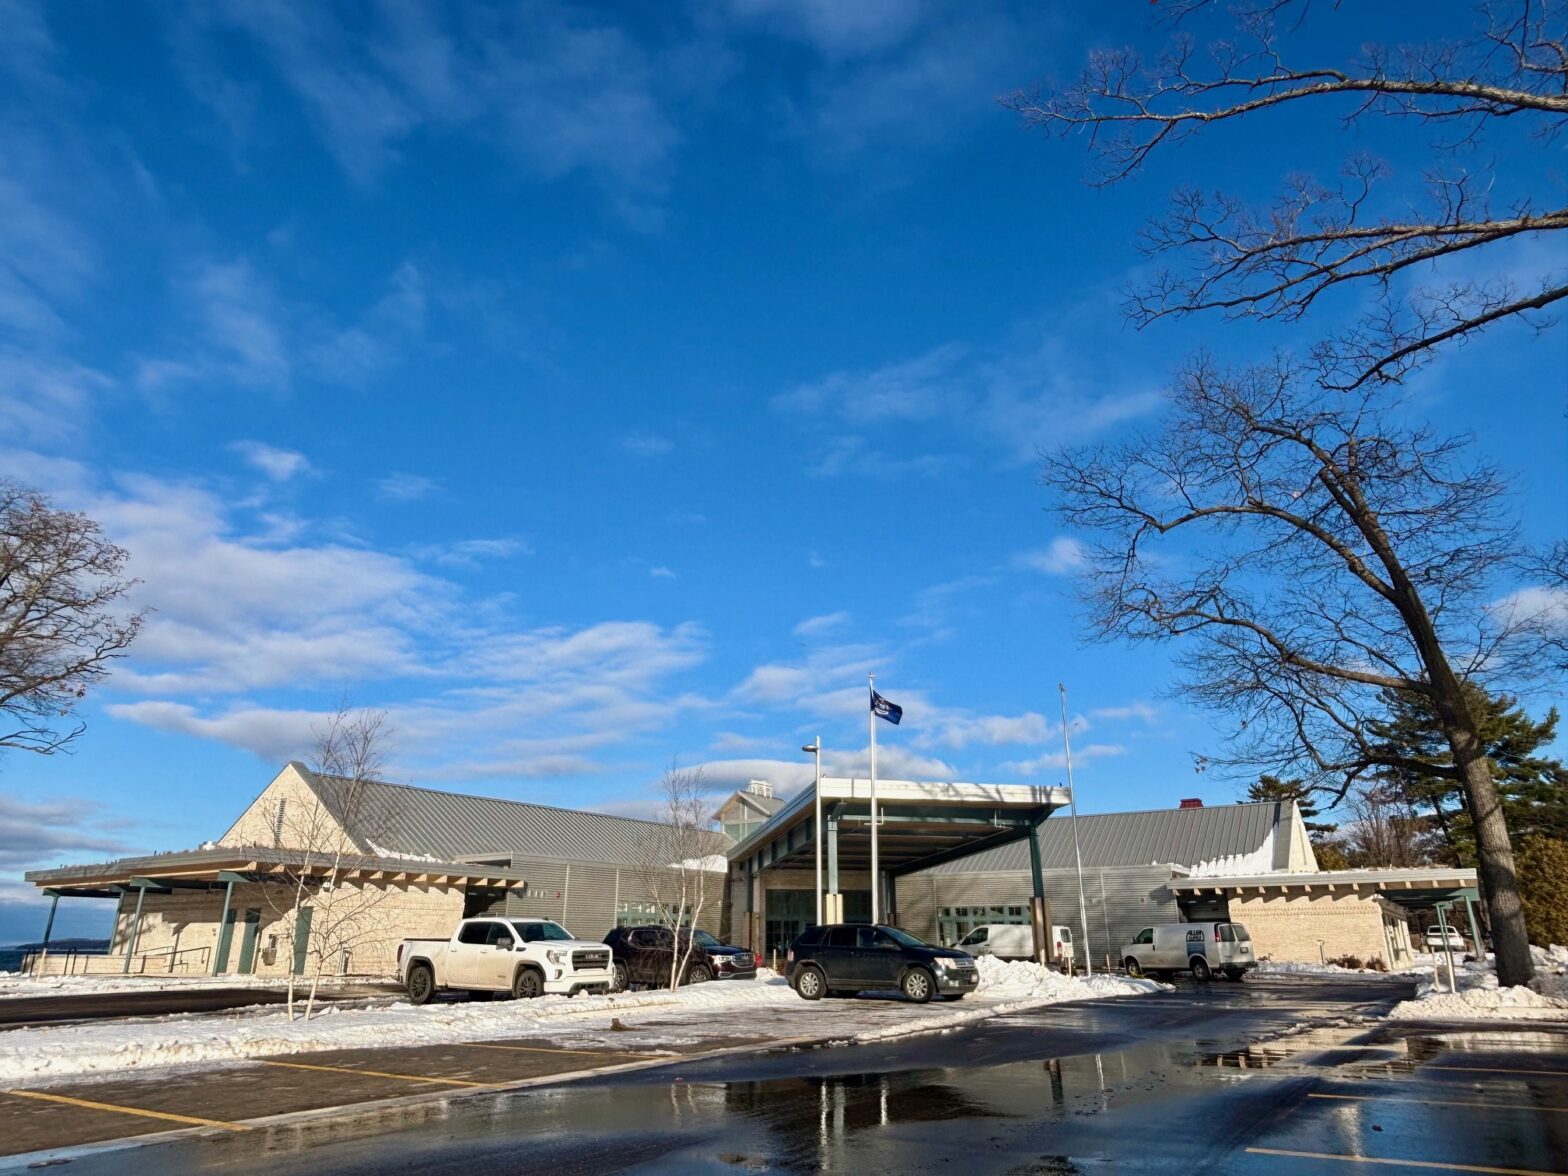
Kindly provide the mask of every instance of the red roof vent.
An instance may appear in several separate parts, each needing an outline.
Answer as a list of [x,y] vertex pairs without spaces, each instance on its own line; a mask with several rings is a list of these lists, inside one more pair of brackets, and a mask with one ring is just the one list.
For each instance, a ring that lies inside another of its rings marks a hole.
[[1203,801],[1199,798],[1185,798],[1180,801],[1179,808],[1185,809],[1203,808]]

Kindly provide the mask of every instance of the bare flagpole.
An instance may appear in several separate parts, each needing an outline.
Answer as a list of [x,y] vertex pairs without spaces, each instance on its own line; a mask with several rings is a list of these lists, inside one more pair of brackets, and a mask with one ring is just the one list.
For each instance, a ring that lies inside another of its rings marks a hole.
[[[871,907],[873,924],[880,923],[880,888],[879,865],[876,757],[876,726],[877,716],[874,708],[868,706],[868,725],[870,740],[870,810],[871,832]],[[874,673],[868,673],[868,683],[872,697],[874,695]]]
[[1083,957],[1086,976],[1092,974],[1092,954],[1089,948],[1089,942],[1082,860],[1077,823],[1076,794],[1073,779],[1065,683],[1059,685],[1066,768],[1071,807],[1070,811],[1079,891],[1081,929],[1083,937]]

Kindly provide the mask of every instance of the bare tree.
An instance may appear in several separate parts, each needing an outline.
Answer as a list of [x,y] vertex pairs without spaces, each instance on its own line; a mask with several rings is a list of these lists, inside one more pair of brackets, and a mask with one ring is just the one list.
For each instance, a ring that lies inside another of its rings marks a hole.
[[1355,868],[1411,868],[1431,863],[1429,822],[1418,814],[1395,790],[1385,785],[1374,785],[1356,788],[1346,798],[1343,809],[1348,818],[1340,827],[1337,840],[1349,863]]
[[394,840],[402,814],[378,783],[389,734],[383,712],[357,712],[341,705],[318,732],[312,765],[318,791],[285,807],[278,828],[279,844],[298,854],[280,869],[286,885],[267,893],[278,895],[273,905],[283,917],[280,940],[296,959],[303,956],[303,969],[289,966],[288,1015],[294,1018],[297,982],[309,976],[303,1019],[311,1018],[321,979],[351,966],[354,951],[364,943],[383,940],[385,929],[375,911],[392,892],[365,877],[375,860],[386,856],[384,844]]
[[702,769],[682,769],[673,763],[661,778],[657,826],[643,835],[637,850],[637,873],[646,898],[655,905],[657,922],[670,930],[673,946],[669,982],[670,990],[678,988],[688,969],[695,945],[694,932],[708,900],[714,854],[720,853],[718,839],[708,824],[709,801]]
[[1288,363],[1230,371],[1200,357],[1180,372],[1163,427],[1117,445],[1066,451],[1047,461],[1043,476],[1066,523],[1095,536],[1085,588],[1098,637],[1150,642],[1181,638],[1187,697],[1239,718],[1231,764],[1300,776],[1337,797],[1379,767],[1400,767],[1397,750],[1378,738],[1371,722],[1385,713],[1384,692],[1417,698],[1432,711],[1451,751],[1451,770],[1475,819],[1479,863],[1503,985],[1525,984],[1533,974],[1509,834],[1465,684],[1531,671],[1531,641],[1506,611],[1490,609],[1496,567],[1518,548],[1498,473],[1473,458],[1465,438],[1443,438],[1400,424],[1373,387],[1325,399],[1304,372]]
[[63,748],[84,731],[83,723],[60,727],[91,687],[101,680],[139,632],[146,611],[123,615],[116,607],[135,582],[121,577],[129,553],[105,540],[98,524],[82,514],[58,510],[44,496],[0,478],[0,747],[50,754]]
[[[1134,175],[1156,151],[1170,151],[1200,131],[1301,106],[1347,122],[1381,116],[1430,130],[1435,163],[1425,176],[1425,198],[1383,192],[1391,170],[1371,154],[1356,154],[1326,183],[1303,171],[1286,178],[1280,195],[1261,209],[1237,196],[1189,185],[1176,190],[1169,213],[1146,228],[1144,247],[1174,263],[1129,292],[1129,314],[1138,325],[1206,310],[1237,317],[1295,321],[1340,288],[1369,287],[1376,299],[1349,328],[1323,341],[1316,354],[1323,383],[1340,389],[1399,379],[1435,349],[1511,318],[1539,322],[1538,313],[1568,297],[1568,280],[1545,247],[1505,265],[1498,248],[1568,227],[1557,178],[1550,170],[1497,169],[1483,149],[1488,133],[1531,134],[1549,143],[1568,120],[1568,7],[1560,0],[1500,0],[1482,6],[1480,23],[1466,36],[1393,49],[1372,45],[1344,64],[1305,65],[1289,63],[1286,43],[1312,15],[1307,0],[1255,0],[1235,11],[1201,0],[1160,4],[1158,14],[1181,25],[1168,51],[1149,62],[1131,48],[1094,53],[1077,83],[1050,91],[1015,94],[1008,102],[1029,123],[1054,133],[1087,132],[1097,164],[1093,182],[1110,185]],[[1231,23],[1223,38],[1200,51],[1187,28],[1212,15]]]

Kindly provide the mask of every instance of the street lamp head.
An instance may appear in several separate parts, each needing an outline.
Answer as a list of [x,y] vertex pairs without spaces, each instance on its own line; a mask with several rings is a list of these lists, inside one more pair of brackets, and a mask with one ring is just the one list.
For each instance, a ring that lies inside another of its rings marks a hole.
[[817,753],[820,749],[820,743],[814,742],[813,744],[802,746],[801,751],[808,753]]

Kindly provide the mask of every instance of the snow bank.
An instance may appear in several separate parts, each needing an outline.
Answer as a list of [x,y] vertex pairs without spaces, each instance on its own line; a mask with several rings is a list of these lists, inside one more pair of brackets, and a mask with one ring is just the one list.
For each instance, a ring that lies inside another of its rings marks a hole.
[[982,957],[980,990],[962,1003],[913,1005],[894,1023],[867,1029],[864,1008],[850,1001],[804,1002],[775,974],[762,968],[757,981],[712,983],[680,989],[607,995],[549,996],[527,1001],[437,1003],[417,1008],[402,1002],[372,1007],[328,1006],[309,1022],[289,1022],[283,1010],[271,1007],[221,1015],[95,1022],[83,1025],[23,1027],[0,1034],[0,1086],[177,1064],[231,1062],[257,1057],[342,1049],[399,1047],[548,1037],[584,1045],[605,1045],[612,1019],[640,1009],[656,1010],[657,1028],[643,1027],[642,1039],[654,1044],[689,1043],[737,1031],[764,1032],[778,1038],[815,1036],[857,1042],[948,1029],[996,1015],[1066,1001],[1146,994],[1169,988],[1152,981],[1098,975],[1089,980],[1068,978],[1031,963],[1010,963]]
[[1146,979],[1137,979],[1100,974],[1087,978],[1070,977],[1030,961],[1003,961],[991,955],[976,958],[981,980],[976,995],[985,998],[1026,999],[1044,1003],[1144,994],[1173,990],[1172,986]]
[[1381,972],[1375,969],[1350,969],[1339,965],[1290,961],[1261,961],[1247,976],[1294,975],[1311,975],[1322,976],[1353,975],[1363,978],[1385,978],[1408,983],[1409,975],[1405,971]]
[[1454,964],[1458,993],[1448,991],[1446,966],[1440,963],[1419,982],[1416,998],[1396,1005],[1389,1015],[1390,1020],[1568,1020],[1568,949],[1555,945],[1548,948],[1531,947],[1538,975],[1533,987],[1499,988],[1491,955],[1485,960]]
[[[11,998],[86,995],[132,991],[170,991],[212,989],[285,989],[288,979],[247,975],[200,976],[180,975],[87,975],[32,977],[19,973],[0,973],[0,1000]],[[333,977],[322,978],[322,987],[383,982],[391,977]]]

